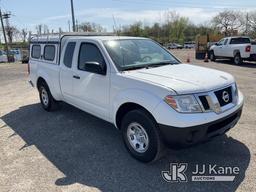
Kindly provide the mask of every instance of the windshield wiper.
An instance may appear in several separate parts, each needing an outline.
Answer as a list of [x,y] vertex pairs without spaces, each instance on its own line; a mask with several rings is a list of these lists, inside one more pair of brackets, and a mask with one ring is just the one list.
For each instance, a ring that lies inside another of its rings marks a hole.
[[146,68],[155,67],[157,67],[165,65],[169,65],[178,64],[178,62],[166,61],[162,61],[160,62],[148,64],[147,63]]
[[145,64],[137,65],[126,66],[123,70],[124,71],[133,70],[146,68],[147,69],[155,67],[159,67],[165,65],[169,65],[178,64],[178,62],[174,62],[169,60],[165,60],[167,61],[163,61],[154,63]]

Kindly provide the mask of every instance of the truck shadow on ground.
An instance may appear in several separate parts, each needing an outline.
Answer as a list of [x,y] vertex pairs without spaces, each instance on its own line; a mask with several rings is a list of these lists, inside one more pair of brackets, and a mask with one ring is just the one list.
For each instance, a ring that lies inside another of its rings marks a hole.
[[[230,137],[224,136],[218,137],[208,143],[179,151],[168,150],[166,156],[162,159],[152,164],[143,164],[133,159],[128,153],[123,145],[120,132],[115,129],[114,126],[66,104],[62,104],[59,111],[48,113],[42,110],[40,104],[34,104],[22,107],[2,117],[2,120],[20,136],[27,144],[20,149],[35,145],[45,157],[66,176],[62,178],[56,178],[55,184],[59,186],[70,185],[74,183],[78,183],[98,188],[103,191],[208,191],[235,191],[244,179],[246,170],[250,161],[250,153],[247,147],[242,143]],[[239,176],[237,175],[234,182],[192,182],[190,176],[195,164],[203,165],[216,164],[220,166],[238,166],[240,170]],[[186,172],[188,177],[188,182],[184,183],[167,183],[162,177],[160,172],[170,170],[169,163],[188,163],[189,166]]]

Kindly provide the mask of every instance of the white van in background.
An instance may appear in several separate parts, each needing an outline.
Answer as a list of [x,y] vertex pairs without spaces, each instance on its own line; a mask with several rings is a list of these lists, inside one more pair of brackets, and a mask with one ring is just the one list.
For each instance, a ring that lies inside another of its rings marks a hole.
[[8,62],[7,56],[5,51],[1,50],[0,51],[0,62]]

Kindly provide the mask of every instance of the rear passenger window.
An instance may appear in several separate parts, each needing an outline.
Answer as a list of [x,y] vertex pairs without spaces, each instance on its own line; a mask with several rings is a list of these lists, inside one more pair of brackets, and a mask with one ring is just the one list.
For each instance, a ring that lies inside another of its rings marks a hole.
[[230,44],[249,44],[250,43],[250,39],[248,38],[232,38]]
[[65,53],[64,56],[64,60],[63,62],[66,67],[71,68],[72,64],[73,57],[74,51],[76,44],[75,42],[69,42],[66,47]]
[[32,58],[39,59],[41,55],[41,46],[39,45],[33,45],[32,47],[32,51],[31,56]]
[[46,60],[53,61],[55,57],[55,46],[53,45],[45,45],[44,50],[44,59]]

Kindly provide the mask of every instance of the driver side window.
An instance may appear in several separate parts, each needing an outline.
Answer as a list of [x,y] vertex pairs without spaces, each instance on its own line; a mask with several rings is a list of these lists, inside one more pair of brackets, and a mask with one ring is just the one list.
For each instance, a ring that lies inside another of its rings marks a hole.
[[226,39],[221,39],[218,43],[219,47],[220,46],[224,44],[224,40]]
[[[88,71],[86,67],[86,62],[96,62],[100,64],[102,66],[106,66],[105,61],[99,49],[95,44],[91,43],[82,43],[80,47],[78,62],[78,68],[79,70]],[[91,71],[91,70],[89,71],[90,73]]]

